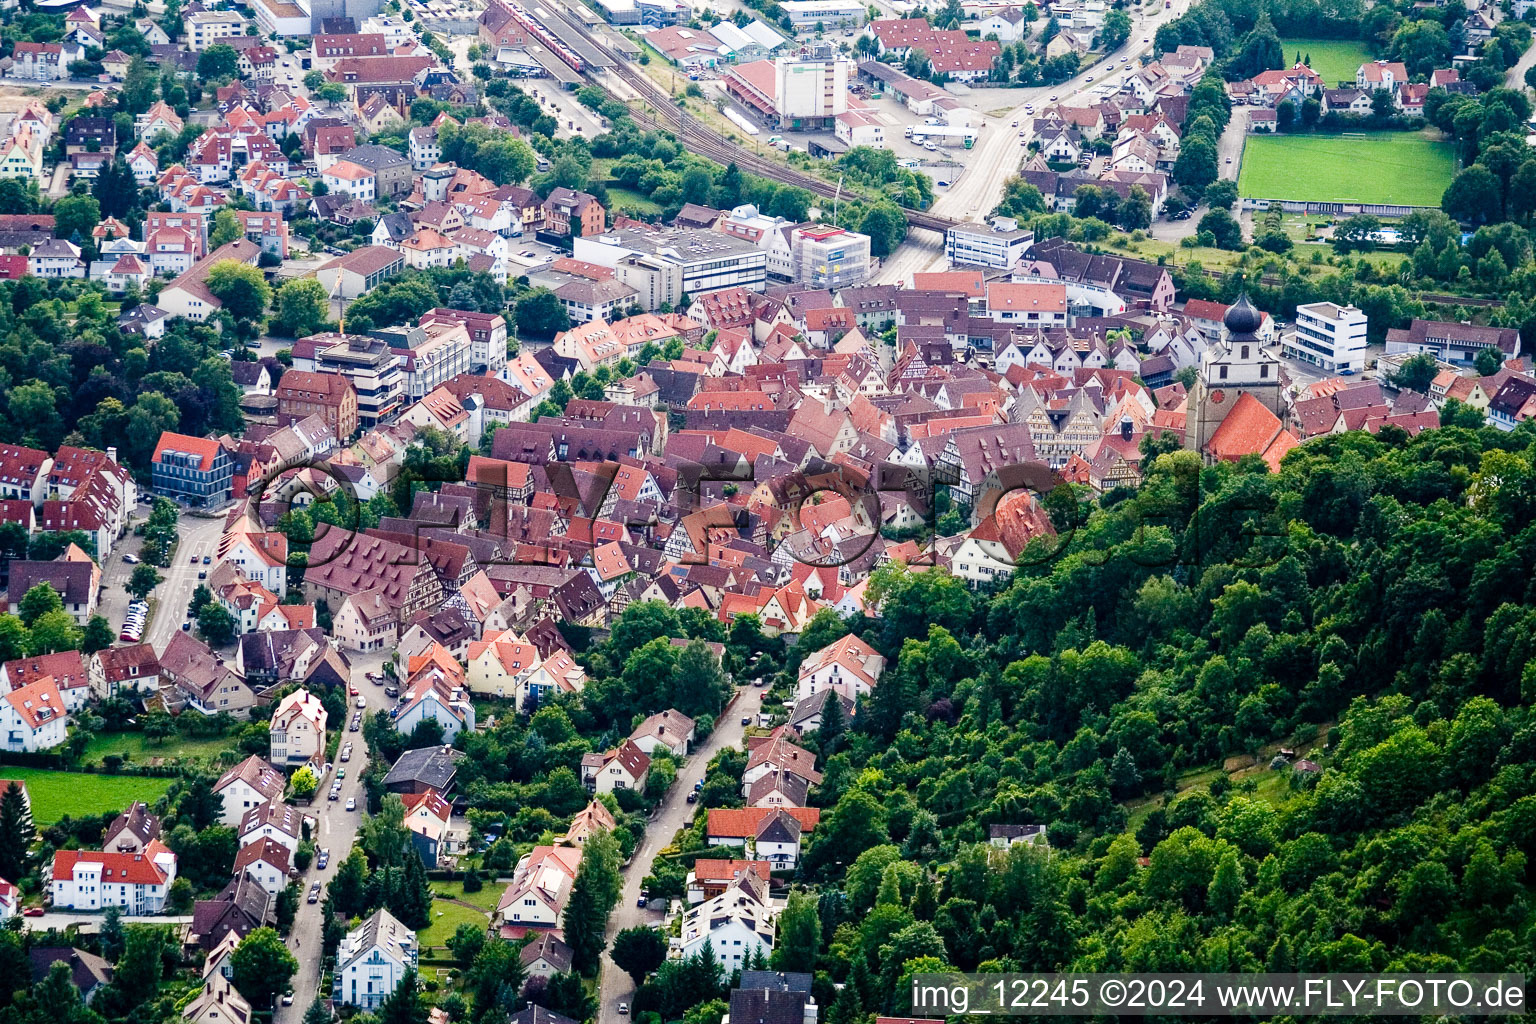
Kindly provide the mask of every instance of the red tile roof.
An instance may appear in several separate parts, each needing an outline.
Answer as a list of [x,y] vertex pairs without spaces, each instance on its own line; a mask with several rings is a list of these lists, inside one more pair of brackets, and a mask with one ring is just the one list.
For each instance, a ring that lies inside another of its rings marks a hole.
[[200,470],[209,471],[219,451],[219,444],[212,439],[195,437],[166,431],[162,433],[154,451],[152,461],[157,462],[161,461],[161,454],[167,450],[192,454],[200,457]]
[[56,852],[53,864],[52,879],[62,881],[72,880],[75,865],[81,862],[102,864],[102,883],[159,885],[165,883],[166,875],[154,861],[155,855],[170,852],[159,840],[152,840],[141,853],[123,853],[100,851],[61,850]]
[[710,810],[708,814],[707,834],[712,837],[733,838],[755,837],[763,821],[767,818],[783,810],[798,821],[804,831],[812,831],[819,822],[820,810],[815,808],[753,808],[735,809],[723,808]]

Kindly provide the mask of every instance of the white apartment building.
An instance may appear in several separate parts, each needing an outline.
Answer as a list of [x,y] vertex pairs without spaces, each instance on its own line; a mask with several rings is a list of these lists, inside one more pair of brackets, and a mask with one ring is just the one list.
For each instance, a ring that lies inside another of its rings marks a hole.
[[1352,305],[1343,307],[1327,301],[1298,306],[1294,330],[1281,338],[1282,356],[1313,364],[1331,373],[1356,373],[1364,370],[1368,321],[1366,313]]
[[125,914],[139,916],[159,914],[163,911],[169,888],[176,878],[177,860],[175,855],[157,839],[150,841],[142,852],[134,853],[76,850],[60,850],[55,854],[50,875],[50,895],[54,909],[85,910],[94,911],[117,905]]
[[52,676],[44,676],[36,681],[6,693],[0,703],[0,747],[11,752],[37,752],[52,749],[65,741],[68,717],[64,701]]
[[380,909],[344,937],[337,949],[333,1000],[369,1011],[377,1009],[397,988],[407,969],[414,969],[417,962],[416,935],[386,910]]
[[186,17],[183,23],[189,47],[193,52],[201,52],[215,43],[233,36],[242,36],[246,34],[246,20],[235,11],[199,11]]
[[681,933],[681,957],[687,958],[699,953],[707,943],[713,946],[715,956],[727,972],[745,967],[755,954],[761,952],[765,957],[771,953],[775,936],[776,913],[769,904],[765,886],[756,875],[745,873],[721,894],[688,910],[683,918]]
[[1006,218],[1000,218],[990,227],[973,224],[961,224],[950,228],[946,234],[946,255],[951,265],[968,265],[1002,269],[1010,269],[1019,265],[1035,238],[1032,231],[1017,228],[1016,222]]

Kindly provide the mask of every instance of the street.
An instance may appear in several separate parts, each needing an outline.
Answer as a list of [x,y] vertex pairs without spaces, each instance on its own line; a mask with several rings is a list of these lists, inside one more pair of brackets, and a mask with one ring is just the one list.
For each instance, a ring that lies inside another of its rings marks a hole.
[[[720,751],[742,745],[745,729],[740,722],[743,715],[755,718],[761,706],[762,690],[749,686],[739,688],[736,700],[719,717],[715,731],[686,761],[651,822],[625,873],[622,893],[619,902],[610,915],[606,935],[607,947],[621,930],[638,925],[658,925],[662,917],[661,911],[636,907],[642,879],[650,873],[656,852],[669,844],[676,832],[690,821],[698,806],[687,802],[687,795],[704,776],[708,764]],[[615,1024],[622,1019],[617,1012],[617,1003],[633,1001],[634,987],[631,977],[615,965],[605,949],[602,959],[599,986],[598,1024]]]
[[[323,872],[314,863],[300,879],[304,892],[288,941],[301,967],[291,982],[295,997],[292,1007],[276,1006],[272,1024],[297,1024],[315,997],[320,979],[322,938],[321,917],[322,902],[307,903],[308,886],[317,879],[322,882],[322,901],[325,887],[340,861],[350,855],[367,805],[361,780],[369,762],[361,732],[343,731],[342,746],[350,739],[353,743],[352,759],[344,765],[336,761],[333,770],[345,768],[347,775],[338,801],[326,800],[333,776],[323,778],[315,800],[306,812],[319,821],[312,840],[317,850],[329,849],[331,859]],[[393,650],[366,654],[348,653],[353,683],[366,703],[364,715],[393,706],[395,702],[384,695],[384,685],[369,682],[366,672],[379,672]],[[356,698],[349,698],[349,720],[335,726],[346,731]],[[347,798],[356,798],[358,810],[345,812]]]
[[[1184,13],[1190,0],[1176,0],[1172,8],[1155,7],[1149,15],[1133,13],[1131,38],[1109,58],[1083,70],[1076,77],[1053,86],[1041,86],[1009,91],[1017,101],[1006,114],[984,120],[988,127],[965,159],[967,170],[951,188],[936,197],[931,212],[960,221],[984,221],[1001,199],[1006,181],[1016,174],[1027,150],[1019,145],[1019,134],[1009,126],[1017,120],[1022,128],[1033,119],[1023,111],[1026,106],[1036,107],[1036,112],[1054,102],[1068,105],[1088,99],[1081,94],[1093,87],[1119,81],[1127,72],[1110,72],[1110,68],[1152,51],[1151,41],[1159,25]],[[910,273],[948,269],[941,239],[935,248],[929,232],[911,231],[906,241],[889,257],[874,282],[900,284],[910,280]]]
[[[202,557],[214,555],[222,532],[222,518],[193,517],[183,513],[178,523],[179,543],[169,568],[157,568],[164,579],[151,595],[156,603],[155,614],[143,639],[160,653],[186,620],[186,611],[198,581],[198,573],[211,571],[213,565],[203,566]],[[138,545],[126,537],[103,567],[103,581],[98,611],[106,618],[116,634],[121,630],[130,599],[124,587],[135,566],[124,563],[121,556],[128,551],[138,552]],[[197,565],[190,563],[195,556]]]

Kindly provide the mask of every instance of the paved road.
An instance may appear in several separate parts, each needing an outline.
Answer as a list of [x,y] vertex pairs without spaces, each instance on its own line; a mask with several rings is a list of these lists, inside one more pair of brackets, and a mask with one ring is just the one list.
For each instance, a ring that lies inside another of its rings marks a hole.
[[[686,796],[703,777],[709,762],[722,750],[741,745],[745,731],[740,719],[745,715],[755,716],[760,708],[763,690],[748,686],[741,688],[735,702],[720,716],[721,722],[703,745],[688,758],[650,824],[626,871],[620,902],[610,915],[607,932],[608,945],[619,931],[637,925],[660,925],[662,911],[637,908],[641,880],[649,874],[657,851],[669,844],[676,832],[688,823],[697,807],[686,802]],[[631,1001],[634,993],[633,981],[627,973],[617,968],[605,950],[600,975],[598,1024],[615,1024],[624,1019],[617,1014],[617,1003]]]
[[[308,812],[319,820],[313,843],[317,849],[329,849],[331,859],[323,872],[314,863],[300,881],[305,890],[288,942],[301,966],[292,983],[295,998],[292,1006],[276,1008],[272,1024],[297,1024],[315,997],[320,979],[322,938],[320,902],[307,903],[307,893],[311,881],[321,880],[323,890],[340,861],[350,854],[361,823],[366,803],[360,779],[369,763],[361,732],[348,732],[343,735],[342,746],[350,739],[355,744],[351,760],[344,764],[337,762],[335,768],[347,771],[339,801],[324,799],[332,783],[329,777],[322,780],[320,793]],[[366,672],[379,672],[390,651],[362,655],[349,652],[353,683],[367,704],[365,715],[375,710],[392,706],[395,702],[384,696],[383,685],[368,682]],[[344,810],[347,798],[356,798],[358,810],[350,812]],[[347,729],[347,723],[340,723],[339,728]]]
[[[1106,60],[1057,85],[1014,90],[1017,102],[1011,110],[995,119],[983,119],[988,128],[964,159],[968,168],[952,188],[937,197],[931,212],[957,220],[983,221],[1001,199],[1005,182],[1017,173],[1027,148],[1021,146],[1018,131],[1011,126],[1017,121],[1023,128],[1031,117],[1024,112],[1025,105],[1032,105],[1038,110],[1054,101],[1068,104],[1085,102],[1089,88],[1122,81],[1127,71],[1109,72],[1109,67],[1150,52],[1157,27],[1185,12],[1191,0],[1175,0],[1173,8],[1157,8],[1145,14],[1133,12],[1131,38],[1112,55],[1114,61]],[[913,272],[948,269],[941,242],[936,252],[927,233],[913,231],[886,263],[877,279],[879,283],[905,283]]]
[[[197,574],[211,571],[213,565],[202,565],[203,556],[214,556],[222,530],[222,517],[210,519],[183,514],[178,522],[179,542],[171,567],[159,569],[165,580],[153,592],[157,605],[154,618],[144,639],[161,652],[186,620],[186,611],[199,580]],[[105,594],[102,600],[103,613],[116,631],[121,629],[128,599],[120,584]],[[120,575],[124,581],[134,567],[123,564],[119,552],[108,570],[109,577]]]
[[1245,138],[1248,130],[1250,108],[1243,106],[1235,106],[1232,110],[1229,122],[1218,141],[1219,177],[1236,181],[1240,170]]
[[1122,80],[1127,72],[1109,72],[1110,65],[1132,60],[1152,50],[1151,41],[1159,25],[1181,14],[1188,6],[1189,0],[1178,0],[1171,9],[1157,8],[1147,14],[1132,12],[1132,31],[1129,40],[1106,59],[1064,83],[1018,90],[1015,108],[997,119],[988,121],[989,126],[965,161],[969,169],[953,188],[935,201],[932,212],[960,220],[983,220],[1000,199],[1007,179],[1016,173],[1025,150],[1019,143],[1018,131],[1010,126],[1017,120],[1023,128],[1027,118],[1023,107],[1031,104],[1038,108],[1050,103],[1053,95],[1064,103],[1082,102],[1089,88]]
[[1515,66],[1508,70],[1506,77],[1506,85],[1513,89],[1522,90],[1526,88],[1524,77],[1526,70],[1536,63],[1536,44],[1527,49]]
[[937,232],[912,227],[901,246],[886,259],[872,283],[905,285],[910,282],[913,273],[927,271],[937,263],[944,264],[944,238]]

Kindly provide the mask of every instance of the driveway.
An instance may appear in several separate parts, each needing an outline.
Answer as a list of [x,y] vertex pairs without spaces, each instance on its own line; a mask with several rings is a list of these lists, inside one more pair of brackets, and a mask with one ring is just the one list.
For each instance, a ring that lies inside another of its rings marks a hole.
[[[329,864],[322,872],[314,862],[299,881],[305,890],[287,943],[301,965],[291,984],[296,997],[291,1007],[276,1006],[272,1024],[297,1024],[316,995],[321,975],[321,902],[307,903],[308,886],[315,880],[322,882],[322,892],[341,860],[348,856],[355,843],[366,805],[361,778],[370,763],[361,732],[344,732],[342,746],[350,739],[355,745],[351,760],[345,764],[335,763],[335,769],[347,769],[339,801],[328,801],[325,796],[331,786],[331,777],[323,778],[314,803],[305,812],[318,821],[313,840],[316,849],[330,850]],[[366,672],[379,672],[391,651],[366,654],[347,653],[351,666],[352,681],[367,704],[364,715],[394,706],[394,701],[384,696],[384,686],[367,681]],[[344,810],[347,798],[356,798],[358,809],[350,813]]]
[[[703,777],[709,762],[722,750],[742,745],[745,730],[740,721],[745,714],[755,718],[760,708],[764,690],[749,686],[740,688],[734,701],[719,717],[719,724],[703,745],[687,759],[647,829],[626,870],[620,900],[610,915],[606,937],[608,947],[620,931],[638,925],[659,925],[662,911],[637,908],[641,880],[650,874],[656,852],[669,844],[676,832],[688,824],[698,805],[687,803],[686,796]],[[599,987],[598,1024],[615,1024],[624,1019],[617,1014],[617,1003],[633,1001],[634,987],[631,977],[615,965],[605,949],[602,959]]]
[[[97,934],[105,915],[100,913],[83,913],[49,912],[40,916],[22,918],[24,930],[42,933],[53,929],[61,932],[67,927],[76,926],[81,934]],[[190,915],[125,916],[122,923],[138,925],[173,925],[190,924],[193,919]]]

